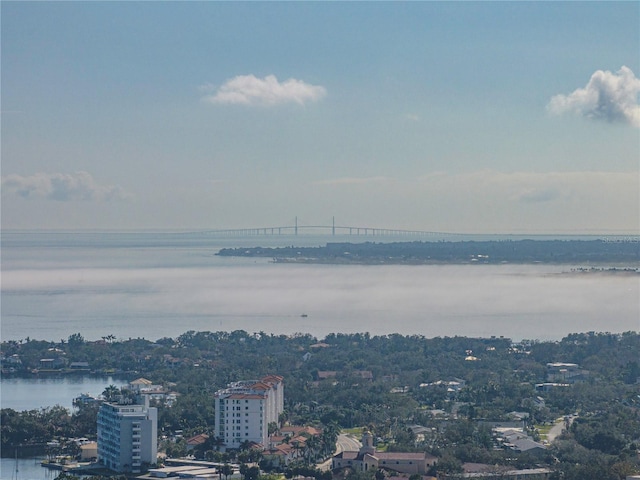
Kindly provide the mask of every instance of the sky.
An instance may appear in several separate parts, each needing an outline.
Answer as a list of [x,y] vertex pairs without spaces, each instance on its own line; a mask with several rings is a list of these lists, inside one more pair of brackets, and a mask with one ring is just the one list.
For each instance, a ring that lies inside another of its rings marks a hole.
[[584,233],[637,235],[640,230],[640,3],[632,2],[1,2],[1,121],[2,229],[221,229],[292,225],[296,216],[301,225],[330,224],[334,216],[337,225],[463,233]]

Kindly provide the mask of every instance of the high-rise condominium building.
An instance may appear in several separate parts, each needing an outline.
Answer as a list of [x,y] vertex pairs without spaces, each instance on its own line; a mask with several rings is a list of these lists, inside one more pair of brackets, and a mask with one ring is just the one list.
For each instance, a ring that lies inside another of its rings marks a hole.
[[229,384],[228,387],[215,393],[215,428],[216,436],[224,442],[224,447],[228,449],[238,448],[245,442],[253,442],[264,446],[268,446],[268,429],[270,423],[278,423],[280,414],[284,411],[284,390],[283,377],[275,375],[270,375],[258,380],[242,381]]
[[157,463],[157,409],[149,406],[148,397],[144,396],[144,404],[131,404],[105,403],[101,405],[98,414],[97,432],[98,454],[98,460],[106,467],[114,471],[124,473],[140,473],[144,464],[151,465]]

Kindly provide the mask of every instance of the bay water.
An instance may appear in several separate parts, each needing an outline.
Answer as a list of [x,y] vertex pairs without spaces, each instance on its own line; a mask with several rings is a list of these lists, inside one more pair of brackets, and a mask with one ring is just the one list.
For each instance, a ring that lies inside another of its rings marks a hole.
[[5,480],[54,480],[60,473],[61,471],[51,470],[41,466],[41,461],[45,459],[39,457],[31,458],[18,458],[4,457],[0,459],[0,479]]
[[216,257],[220,247],[247,246],[322,245],[329,241],[372,240],[358,237],[264,236],[219,239],[203,233],[109,232],[2,232],[1,336],[3,340],[38,339],[58,342],[77,332],[89,341],[113,334],[118,339],[175,337],[187,331],[243,330],[278,334],[309,333],[320,338],[331,332],[368,332],[373,335],[396,333],[427,336],[504,336],[514,339],[555,340],[573,332],[596,331],[623,332],[640,328],[640,280],[638,275],[571,275],[571,265],[320,265],[272,263],[268,258]]

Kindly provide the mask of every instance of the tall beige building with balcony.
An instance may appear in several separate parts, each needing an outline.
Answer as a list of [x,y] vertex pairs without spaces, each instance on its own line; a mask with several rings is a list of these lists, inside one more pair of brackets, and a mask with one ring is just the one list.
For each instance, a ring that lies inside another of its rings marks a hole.
[[270,375],[257,380],[243,381],[230,384],[227,388],[220,390],[214,395],[215,403],[215,435],[222,440],[226,449],[236,449],[246,442],[252,442],[266,447],[268,443],[268,428],[270,423],[278,423],[279,417],[284,408],[284,386],[282,376]]

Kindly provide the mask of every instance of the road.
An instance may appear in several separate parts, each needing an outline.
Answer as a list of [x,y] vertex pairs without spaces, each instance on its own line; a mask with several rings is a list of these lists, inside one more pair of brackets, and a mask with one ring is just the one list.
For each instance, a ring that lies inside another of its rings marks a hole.
[[552,443],[555,439],[563,433],[568,422],[569,428],[573,421],[578,415],[569,415],[568,417],[562,418],[557,419],[555,424],[549,431],[547,435],[546,439],[548,443]]
[[[362,446],[361,442],[351,435],[347,434],[339,434],[336,443],[336,454],[345,451],[359,451],[360,447]],[[331,469],[332,459],[331,458],[321,463],[317,464],[317,468],[322,471],[327,471]]]
[[353,436],[348,434],[339,434],[337,441],[337,453],[344,451],[359,451],[362,445],[360,441]]

